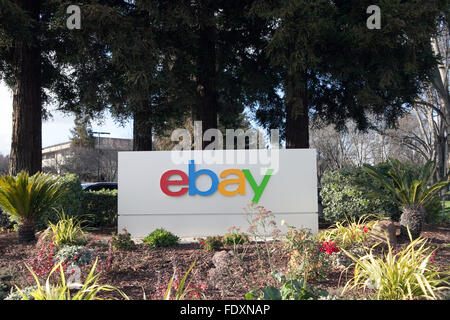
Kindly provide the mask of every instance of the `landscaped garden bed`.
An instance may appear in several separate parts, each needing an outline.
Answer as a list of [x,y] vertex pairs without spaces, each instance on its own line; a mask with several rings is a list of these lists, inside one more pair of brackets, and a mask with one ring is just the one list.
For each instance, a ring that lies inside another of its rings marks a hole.
[[[230,226],[226,234],[209,236],[184,244],[178,236],[163,228],[149,231],[147,236],[137,241],[124,229],[116,235],[114,208],[95,209],[94,219],[91,214],[78,215],[72,211],[84,196],[68,197],[70,186],[62,177],[40,174],[30,176],[24,172],[15,177],[8,176],[0,179],[0,204],[15,224],[4,226],[0,235],[0,299],[15,300],[166,299],[226,299],[269,300],[366,299],[392,300],[415,299],[449,299],[450,231],[444,218],[437,224],[423,224],[427,217],[433,216],[435,221],[440,209],[436,206],[438,191],[449,184],[448,179],[430,186],[433,168],[429,162],[416,174],[398,162],[392,161],[387,169],[365,166],[362,172],[357,172],[357,180],[346,172],[339,185],[325,178],[321,194],[325,204],[324,217],[331,225],[315,234],[308,229],[290,225],[283,220],[279,224],[273,212],[253,202],[244,208],[243,219],[249,225],[244,231],[238,226]],[[360,186],[367,187],[371,175],[375,179],[370,187],[384,202],[368,202]],[[400,222],[395,222],[386,215],[394,205],[401,209]],[[355,203],[366,205],[363,212]]]
[[[115,250],[110,268],[101,275],[101,282],[107,283],[121,289],[131,299],[162,299],[175,269],[180,277],[188,270],[193,261],[197,259],[195,266],[190,275],[191,284],[201,289],[207,299],[244,299],[247,292],[254,288],[261,288],[266,286],[270,283],[275,284],[269,272],[261,272],[255,242],[248,246],[244,264],[247,277],[236,275],[234,283],[229,279],[217,287],[211,277],[212,271],[215,267],[213,257],[218,251],[206,251],[201,243],[188,243],[169,248],[150,248],[143,244],[137,244],[133,250]],[[16,232],[0,233],[0,280],[4,283],[10,285],[16,285],[22,288],[33,285],[33,280],[25,266],[36,253],[35,244],[18,244]],[[347,280],[353,276],[351,268],[347,273],[341,268],[332,268],[324,280],[310,280],[308,285],[324,289],[332,295],[344,299],[367,299],[373,296],[373,292],[360,290],[352,290],[341,296],[341,291]],[[450,228],[426,225],[421,235],[429,240],[431,245],[439,248],[433,256],[433,263],[443,269],[447,268],[450,264]],[[87,234],[89,239],[96,239],[88,247],[107,255],[109,248],[108,244],[112,238],[110,229],[103,232],[91,232]],[[273,268],[282,272],[286,272],[288,261],[288,256],[280,243],[276,243],[276,249],[272,256]],[[120,294],[106,292],[102,297],[122,299]],[[224,250],[233,252],[233,246],[227,246]],[[264,249],[264,243],[259,243],[260,249]],[[237,250],[242,250],[245,245],[241,245]]]

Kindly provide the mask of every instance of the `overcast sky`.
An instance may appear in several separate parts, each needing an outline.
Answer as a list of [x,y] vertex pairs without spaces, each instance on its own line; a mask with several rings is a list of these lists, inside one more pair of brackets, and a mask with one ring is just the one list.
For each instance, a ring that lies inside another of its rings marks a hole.
[[[43,147],[68,141],[71,135],[70,132],[74,125],[74,116],[67,116],[59,112],[53,112],[53,118],[43,123],[42,135],[43,143]],[[0,82],[0,153],[5,155],[10,153],[11,138],[12,130],[12,93],[4,84]],[[114,122],[108,115],[101,126],[96,123],[92,123],[94,131],[110,132],[109,137],[118,138],[132,138],[132,124],[128,122],[124,128]]]

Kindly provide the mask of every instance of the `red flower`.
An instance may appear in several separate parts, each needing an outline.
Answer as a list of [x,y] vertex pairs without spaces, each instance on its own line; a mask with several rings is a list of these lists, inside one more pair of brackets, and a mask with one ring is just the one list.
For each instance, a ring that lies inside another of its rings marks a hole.
[[367,233],[369,229],[365,226],[363,228],[364,233]]
[[201,245],[205,245],[204,240],[203,242],[202,240]]
[[430,262],[434,262],[436,261],[432,258],[430,258]]
[[330,255],[335,252],[339,252],[339,249],[335,246],[336,242],[327,241],[323,241],[322,246],[321,244],[320,250],[321,252],[325,252],[329,254]]
[[353,240],[355,237],[355,235],[352,234],[351,237]]

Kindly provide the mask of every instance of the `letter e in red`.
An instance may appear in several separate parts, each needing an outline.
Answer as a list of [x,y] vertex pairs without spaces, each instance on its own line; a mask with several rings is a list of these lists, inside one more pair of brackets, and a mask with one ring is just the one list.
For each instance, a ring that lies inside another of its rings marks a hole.
[[[182,188],[178,191],[173,192],[169,190],[169,186],[187,186],[189,183],[189,179],[187,175],[183,171],[177,170],[171,170],[167,171],[161,176],[160,183],[161,190],[167,195],[170,196],[181,196],[187,193],[188,191],[188,187]],[[179,175],[181,178],[181,180],[169,180],[169,178],[173,175]]]

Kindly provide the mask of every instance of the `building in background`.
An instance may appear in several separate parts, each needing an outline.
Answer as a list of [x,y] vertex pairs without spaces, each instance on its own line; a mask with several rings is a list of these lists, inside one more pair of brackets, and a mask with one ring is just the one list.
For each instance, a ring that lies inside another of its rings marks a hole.
[[117,160],[119,151],[132,151],[133,143],[132,139],[111,138],[101,137],[95,139],[95,144],[93,148],[79,147],[73,146],[71,141],[43,148],[42,153],[42,163],[43,171],[58,174],[74,173],[80,176],[82,182],[105,181],[117,181]]

